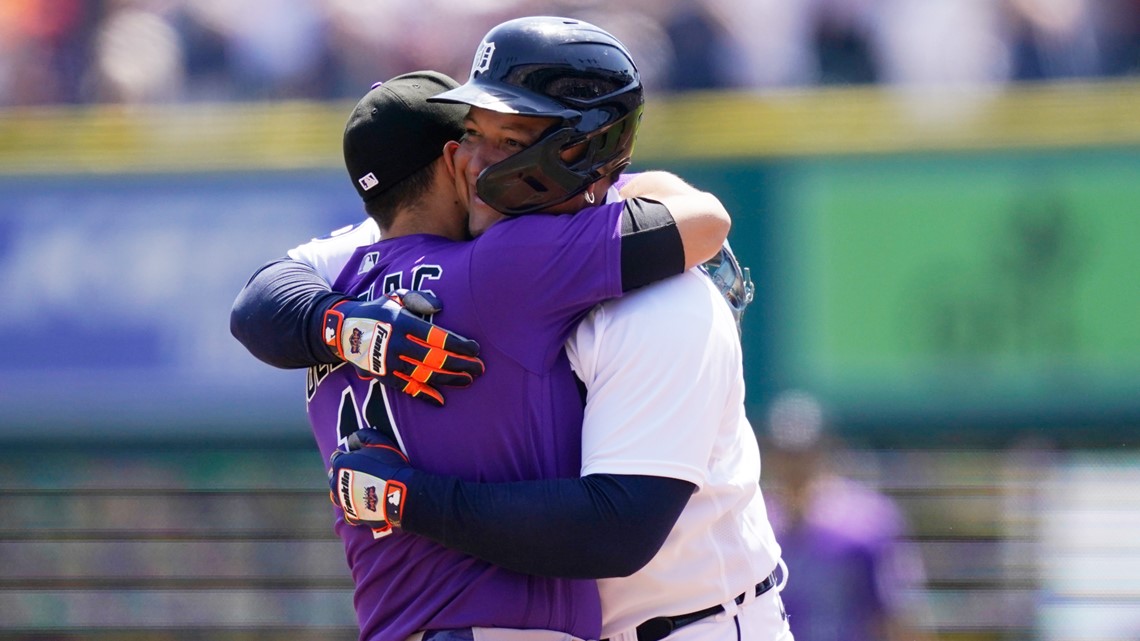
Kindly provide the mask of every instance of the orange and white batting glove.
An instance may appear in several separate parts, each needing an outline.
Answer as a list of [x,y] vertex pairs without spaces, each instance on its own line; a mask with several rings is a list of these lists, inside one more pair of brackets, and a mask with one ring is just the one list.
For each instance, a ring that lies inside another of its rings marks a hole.
[[362,376],[375,378],[383,384],[438,406],[444,405],[444,398],[437,386],[466,387],[484,372],[484,363],[478,358],[479,348],[478,343],[435,325],[425,318],[442,310],[438,299],[426,292],[399,290],[385,298],[375,301],[342,300],[324,314],[324,343],[341,359],[355,366]]

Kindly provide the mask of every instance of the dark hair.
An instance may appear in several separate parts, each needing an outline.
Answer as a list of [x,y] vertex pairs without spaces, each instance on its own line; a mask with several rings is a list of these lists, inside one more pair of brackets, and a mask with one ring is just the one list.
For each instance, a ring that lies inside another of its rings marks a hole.
[[436,168],[439,163],[433,161],[429,163],[374,197],[365,202],[365,211],[375,220],[382,231],[387,229],[393,224],[397,211],[416,202],[428,192],[434,183]]

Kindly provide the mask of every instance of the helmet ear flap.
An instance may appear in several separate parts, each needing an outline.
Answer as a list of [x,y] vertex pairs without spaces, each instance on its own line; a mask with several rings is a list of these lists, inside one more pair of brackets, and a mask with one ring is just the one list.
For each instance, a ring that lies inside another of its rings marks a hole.
[[[541,211],[565,202],[584,191],[597,181],[629,166],[633,144],[641,114],[640,105],[634,112],[617,119],[604,128],[583,131],[581,127],[557,127],[531,146],[483,170],[476,182],[476,190],[482,200],[496,210],[508,215],[518,215]],[[575,158],[563,158],[563,152],[583,143],[586,149]]]
[[483,170],[476,181],[476,189],[480,198],[494,209],[508,215],[517,215],[535,212],[564,202],[585,189],[589,185],[581,180],[581,176],[567,167],[561,157],[562,150],[573,145],[572,141],[577,136],[572,128],[563,127],[548,134],[537,143]]

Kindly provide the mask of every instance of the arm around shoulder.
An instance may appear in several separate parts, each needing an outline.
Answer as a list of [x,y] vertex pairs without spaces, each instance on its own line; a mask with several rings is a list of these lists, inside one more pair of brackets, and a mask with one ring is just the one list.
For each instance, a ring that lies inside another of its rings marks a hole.
[[417,471],[407,481],[407,497],[403,512],[403,528],[410,533],[427,537],[445,546],[521,573],[568,578],[605,578],[631,575],[648,563],[664,543],[696,486],[675,478],[631,475],[594,474],[576,479],[553,479],[503,483],[479,483]]
[[672,173],[661,171],[650,171],[635,175],[622,188],[620,193],[623,198],[642,198],[659,202],[666,207],[673,218],[684,248],[685,269],[692,268],[715,256],[727,238],[731,225],[731,217],[721,201],[711,193],[697,189]]
[[268,263],[255,272],[239,293],[231,308],[230,321],[231,334],[254,356],[267,364],[284,369],[302,368],[325,363],[338,363],[339,359],[322,342],[324,311],[345,297],[333,291],[314,269],[305,263],[284,257]]

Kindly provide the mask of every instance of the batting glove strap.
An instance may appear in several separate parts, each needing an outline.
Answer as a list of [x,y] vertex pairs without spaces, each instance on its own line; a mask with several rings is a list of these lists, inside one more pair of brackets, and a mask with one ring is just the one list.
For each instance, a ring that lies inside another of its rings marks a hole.
[[[343,300],[325,312],[323,339],[330,350],[343,360],[355,366],[362,377],[374,377],[383,384],[441,407],[445,403],[438,386],[466,387],[485,370],[483,363],[477,356],[479,349],[478,343],[443,329],[405,310],[401,298],[391,297],[371,302]],[[419,308],[426,308],[422,293],[412,291],[405,296],[418,302]]]
[[[341,301],[325,312],[324,335],[325,343],[342,359],[376,376],[382,377],[388,374],[387,355],[392,333],[392,324],[381,319],[348,315],[357,304],[347,301]],[[393,316],[399,311],[395,310]]]
[[368,473],[348,468],[340,468],[337,472],[334,481],[333,502],[343,510],[345,521],[352,526],[367,525],[375,531],[388,532],[401,526],[405,499],[407,494],[407,486],[397,479],[383,479]]

